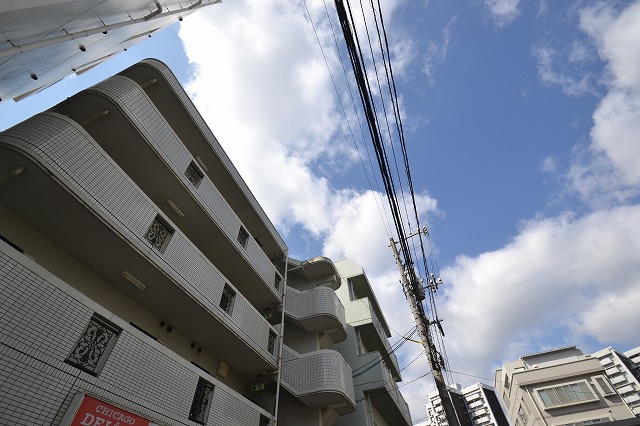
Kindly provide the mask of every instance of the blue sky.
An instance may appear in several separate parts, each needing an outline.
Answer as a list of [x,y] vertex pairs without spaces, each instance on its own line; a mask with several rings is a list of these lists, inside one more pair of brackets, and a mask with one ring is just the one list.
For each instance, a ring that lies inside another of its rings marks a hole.
[[[403,122],[421,220],[428,225],[445,285],[437,298],[446,336],[445,345],[455,381],[467,386],[483,376],[490,385],[496,366],[523,354],[574,343],[588,353],[609,345],[624,350],[640,345],[635,326],[640,323],[640,186],[640,48],[640,3],[631,1],[385,0],[382,4],[403,113]],[[387,204],[376,186],[370,187],[358,155],[367,155],[351,105],[322,0],[306,1],[356,138],[352,139],[303,3],[290,1],[254,2],[229,0],[201,11],[80,77],[67,79],[48,90],[18,103],[0,102],[0,129],[37,112],[145,57],[158,57],[172,68],[288,244],[291,256],[301,259],[324,255],[336,260],[348,257],[364,266],[393,329],[402,335],[414,325],[401,291],[380,209]],[[434,388],[429,377],[401,387],[416,420],[424,417],[425,393]],[[401,367],[410,363],[422,351],[419,345],[405,343],[399,355]],[[429,370],[424,358],[402,371],[405,383]]]

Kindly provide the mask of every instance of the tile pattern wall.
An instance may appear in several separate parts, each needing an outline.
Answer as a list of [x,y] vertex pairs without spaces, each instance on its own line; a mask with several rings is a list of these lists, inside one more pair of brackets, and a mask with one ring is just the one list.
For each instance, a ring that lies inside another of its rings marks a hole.
[[[58,425],[74,394],[83,391],[148,418],[169,425],[197,425],[187,419],[199,377],[194,367],[187,366],[185,361],[179,362],[177,356],[170,356],[154,342],[150,343],[135,334],[129,326],[120,320],[116,325],[124,327],[102,371],[97,378],[63,362],[95,311],[88,302],[66,291],[57,279],[30,265],[30,261],[15,252],[10,256],[11,248],[2,244],[0,255],[0,371],[0,425]],[[215,388],[208,424],[223,426],[250,426],[259,424],[260,412],[242,396],[234,393],[210,377],[206,379],[214,382]]]
[[287,289],[286,312],[300,320],[320,315],[329,315],[335,317],[337,321],[341,324],[343,328],[346,328],[345,317],[345,311],[343,306],[336,294],[332,289],[324,287],[319,287],[310,291],[300,292],[290,287]]
[[250,239],[246,249],[240,246],[236,239],[241,223],[238,217],[209,178],[205,175],[197,188],[192,185],[184,173],[194,159],[144,92],[136,83],[126,77],[115,76],[93,87],[92,90],[98,91],[106,95],[113,100],[126,112],[128,116],[144,136],[172,169],[176,175],[202,204],[209,215],[226,234],[230,241],[234,243],[241,254],[246,251],[248,263],[254,268],[262,278],[267,286],[273,290],[274,294],[278,295],[273,286],[275,275],[275,267],[253,239]]
[[284,345],[283,352],[283,359],[281,379],[284,387],[285,386],[298,397],[320,392],[334,392],[344,394],[354,406],[355,401],[352,370],[339,352],[331,350],[320,350],[304,354],[300,354]]
[[219,303],[226,279],[194,245],[177,229],[161,254],[144,236],[153,220],[160,211],[106,154],[77,123],[55,113],[42,113],[3,133],[0,139],[25,150],[30,150],[61,177],[69,186],[80,193],[92,207],[113,221],[121,232],[134,244],[187,291],[203,304],[223,322],[241,336],[267,359],[275,362],[275,358],[267,349],[269,330],[274,330],[260,313],[239,293],[230,319],[221,310]]
[[[197,127],[208,141],[220,160],[224,163],[227,169],[234,176],[237,183],[244,192],[250,194],[251,192],[239,175],[232,163],[196,108],[187,94],[169,68],[163,63],[155,59],[147,59],[141,62],[154,68],[161,73],[193,120]],[[284,250],[286,247],[285,243],[281,239],[275,228],[258,203],[251,195],[248,198],[254,209],[261,217],[266,225]]]

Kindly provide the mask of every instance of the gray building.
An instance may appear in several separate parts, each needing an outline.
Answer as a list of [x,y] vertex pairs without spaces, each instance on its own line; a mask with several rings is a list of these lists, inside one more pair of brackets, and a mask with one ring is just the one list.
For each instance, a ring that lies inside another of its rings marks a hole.
[[145,60],[0,134],[0,425],[102,424],[175,425],[264,426],[277,419],[279,425],[328,426],[357,409],[351,367],[333,345],[347,338],[345,311],[336,294],[343,284],[339,268],[324,257],[301,262],[288,257],[286,245],[170,70],[158,60]]
[[350,260],[340,260],[335,264],[343,283],[335,291],[345,309],[348,336],[344,341],[336,345],[335,349],[341,352],[353,370],[356,410],[350,414],[339,418],[336,424],[340,426],[358,425],[363,426],[395,426],[412,425],[409,409],[399,389],[399,383],[402,379],[396,355],[388,340],[392,335],[369,281],[363,268]]
[[157,31],[179,21],[200,8],[220,2],[219,0],[4,0],[0,4],[0,100],[5,102],[10,99],[18,100],[44,89],[71,74],[81,74],[118,53],[151,36]]
[[[494,388],[482,383],[477,383],[470,386],[463,388],[459,386],[449,389],[449,393],[452,399],[461,426],[509,426],[503,410],[497,397]],[[427,423],[432,426],[443,426],[448,425],[438,392],[435,391],[428,394],[428,403],[426,407],[427,413],[429,419]]]
[[586,355],[574,346],[570,346],[523,356],[519,360],[506,363],[495,372],[495,388],[505,407],[508,420],[514,426],[536,426],[540,425],[561,426],[580,426],[632,418],[634,416],[610,381],[603,367],[596,356]]

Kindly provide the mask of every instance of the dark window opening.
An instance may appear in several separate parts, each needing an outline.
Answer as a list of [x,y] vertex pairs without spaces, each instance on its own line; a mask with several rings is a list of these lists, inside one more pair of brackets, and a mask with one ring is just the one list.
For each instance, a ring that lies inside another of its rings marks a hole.
[[214,389],[214,385],[202,378],[199,379],[189,415],[189,419],[202,425],[206,424],[212,399]]
[[64,361],[94,376],[97,376],[106,362],[110,352],[114,346],[121,329],[99,315],[94,314],[69,356]]
[[220,302],[220,306],[227,314],[231,315],[233,304],[235,297],[235,293],[229,286],[225,285],[222,294]]
[[154,219],[147,232],[144,237],[156,248],[163,253],[171,237],[175,230],[161,217],[158,214]]

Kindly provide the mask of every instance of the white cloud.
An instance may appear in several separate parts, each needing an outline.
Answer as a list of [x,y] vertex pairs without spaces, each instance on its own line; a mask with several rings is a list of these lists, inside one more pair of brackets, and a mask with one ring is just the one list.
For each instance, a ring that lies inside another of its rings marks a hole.
[[587,33],[596,46],[601,59],[606,63],[605,83],[608,91],[593,114],[594,125],[591,131],[591,143],[588,149],[592,158],[585,162],[583,158],[578,159],[569,172],[569,177],[575,189],[583,199],[592,204],[602,201],[604,193],[612,194],[608,198],[618,203],[623,202],[638,194],[638,184],[640,184],[640,147],[637,143],[637,136],[640,132],[640,54],[634,41],[640,38],[640,3],[635,3],[620,11],[602,4],[584,9],[580,12],[580,25],[582,30]]
[[[526,223],[518,236],[504,248],[472,258],[461,256],[442,272],[447,284],[447,298],[441,309],[446,332],[456,337],[447,341],[452,364],[466,373],[490,377],[496,359],[514,359],[526,352],[558,344],[555,334],[559,328],[567,330],[562,342],[571,343],[586,336],[594,337],[605,345],[611,344],[628,345],[637,344],[637,335],[619,324],[640,324],[640,312],[630,304],[640,297],[640,231],[637,224],[640,219],[640,206],[631,206],[593,213],[582,218],[575,218],[570,215]],[[624,318],[617,315],[611,319],[611,312],[624,312]]]
[[[339,166],[341,173],[358,163],[332,84],[314,35],[300,7],[284,0],[267,3],[238,0],[207,9],[184,20],[180,35],[195,72],[187,87],[203,115],[271,219],[281,231],[299,227],[322,243],[324,254],[336,260],[347,256],[365,268],[391,326],[402,334],[414,324],[402,292],[379,210],[387,211],[387,201],[373,190],[337,187],[318,168]],[[503,248],[474,257],[460,257],[442,272],[448,288],[440,308],[453,370],[491,378],[495,361],[512,359],[552,341],[545,331],[558,323],[567,330],[566,343],[592,336],[607,344],[637,343],[606,316],[607,309],[623,310],[627,324],[640,323],[640,317],[632,307],[638,304],[640,279],[636,264],[640,264],[640,206],[628,206],[595,212],[580,218],[569,215],[527,222],[512,242]],[[601,59],[609,64],[608,93],[594,114],[593,145],[579,156],[568,175],[573,188],[595,207],[597,197],[603,200],[599,207],[621,204],[630,197],[630,185],[640,179],[632,165],[639,163],[632,137],[638,134],[637,76],[632,66],[635,53],[625,56],[625,49],[631,49],[636,19],[636,11],[605,15],[583,13],[582,27],[597,44]],[[542,80],[577,94],[591,91],[593,80],[572,79],[557,66],[558,51],[543,46],[537,52]],[[416,418],[424,417],[425,392],[432,389],[432,380],[423,380],[401,388]],[[499,25],[505,25],[518,15],[518,1],[485,1]],[[431,48],[432,59],[425,71],[429,77],[444,60],[451,43],[450,28],[455,19],[446,26],[440,43]],[[577,65],[591,60],[584,44],[574,44],[561,54]],[[412,61],[412,49],[398,40],[394,51],[399,73]],[[436,202],[425,193],[417,195],[421,221],[437,210]],[[403,374],[406,382],[427,372],[425,358],[414,362]],[[420,344],[404,344],[400,364],[405,365],[421,352]],[[316,26],[324,47],[334,44],[328,25],[320,20]],[[334,52],[324,49],[332,71],[339,68]],[[310,1],[311,14],[321,20],[321,3]],[[551,173],[557,164],[550,156],[540,166]],[[397,6],[395,1],[384,3],[385,16]]]
[[518,6],[521,0],[484,0],[484,5],[489,11],[496,27],[502,27],[512,22],[520,13]]
[[450,47],[452,43],[452,28],[455,24],[457,20],[457,16],[452,17],[442,31],[441,41],[430,41],[427,45],[423,61],[423,71],[426,75],[430,85],[433,86],[434,82],[434,76],[435,72],[445,61]]
[[569,69],[567,62],[580,63],[584,62],[588,58],[585,47],[580,48],[574,46],[567,49],[558,49],[547,45],[538,47],[533,50],[533,54],[537,61],[538,76],[544,84],[553,85],[559,85],[565,94],[572,96],[578,96],[591,93],[596,94],[596,84],[591,74],[587,72],[583,73],[581,69],[577,69],[575,66]]

